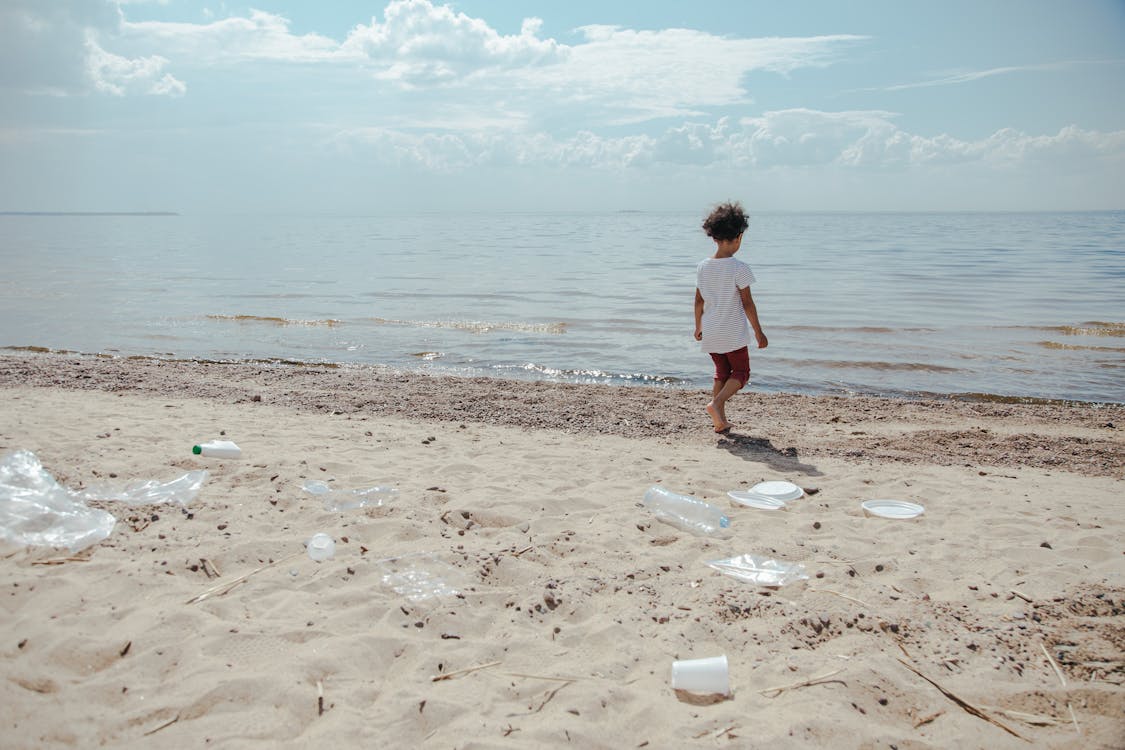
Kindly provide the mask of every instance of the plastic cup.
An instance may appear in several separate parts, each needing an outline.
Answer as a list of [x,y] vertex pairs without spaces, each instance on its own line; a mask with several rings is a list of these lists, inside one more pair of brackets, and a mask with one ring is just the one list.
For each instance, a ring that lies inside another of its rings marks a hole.
[[315,561],[321,561],[330,559],[334,556],[335,548],[335,543],[333,538],[324,533],[317,533],[310,538],[307,544],[307,552],[310,558]]
[[730,695],[728,664],[727,657],[723,656],[686,660],[674,661],[672,665],[672,687],[676,690],[683,690],[695,693]]

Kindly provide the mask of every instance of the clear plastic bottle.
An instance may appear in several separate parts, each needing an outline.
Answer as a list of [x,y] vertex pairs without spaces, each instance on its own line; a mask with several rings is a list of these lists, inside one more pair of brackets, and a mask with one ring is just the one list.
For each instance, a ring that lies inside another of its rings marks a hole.
[[241,458],[241,450],[238,445],[232,441],[226,440],[212,440],[192,447],[193,454],[207,457],[226,458]]
[[700,535],[713,535],[720,536],[727,533],[730,525],[729,519],[719,508],[694,497],[673,492],[660,486],[654,486],[645,492],[643,503],[659,520],[686,531]]

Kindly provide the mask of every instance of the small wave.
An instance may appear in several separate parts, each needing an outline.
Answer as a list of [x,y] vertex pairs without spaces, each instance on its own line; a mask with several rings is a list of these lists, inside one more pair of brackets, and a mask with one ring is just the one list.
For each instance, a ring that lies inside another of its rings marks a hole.
[[961,372],[960,368],[932,364],[928,362],[878,362],[858,360],[836,359],[794,359],[786,361],[798,366],[824,367],[836,370],[856,369],[861,370],[892,370],[906,372]]
[[1076,325],[1070,325],[1046,327],[1041,330],[1057,332],[1065,335],[1084,336],[1096,336],[1125,337],[1125,323],[1120,323],[1096,321],[1091,321]]
[[806,325],[785,325],[775,327],[779,330],[836,333],[853,333],[886,334],[928,332],[936,331],[938,329],[923,327],[909,327],[897,328],[882,326],[828,326]]
[[1045,348],[1060,350],[1071,350],[1092,351],[1118,353],[1125,353],[1125,347],[1116,347],[1068,344],[1050,341],[1039,341],[1038,345]]
[[425,352],[414,352],[411,356],[430,361],[446,357],[445,353],[441,352],[423,351]]
[[487,333],[498,330],[528,333],[544,333],[558,335],[566,333],[568,325],[562,322],[540,324],[511,321],[492,322],[451,320],[447,321],[402,320],[396,319],[374,318],[372,320],[378,324],[428,328],[438,328],[460,330],[476,333]]
[[245,315],[223,315],[214,314],[205,316],[209,319],[214,320],[232,321],[242,323],[267,323],[282,326],[335,326],[340,325],[341,321],[334,319],[312,320],[303,320],[269,316]]
[[687,382],[678,377],[637,373],[616,373],[593,369],[584,369],[556,368],[534,363],[527,363],[522,365],[493,365],[491,369],[502,372],[519,372],[574,382],[597,382],[602,383],[680,385]]

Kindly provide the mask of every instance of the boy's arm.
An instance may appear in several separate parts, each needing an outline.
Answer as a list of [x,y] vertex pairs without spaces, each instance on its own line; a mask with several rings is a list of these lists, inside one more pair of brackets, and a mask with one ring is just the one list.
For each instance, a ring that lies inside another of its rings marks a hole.
[[740,296],[745,314],[754,331],[758,348],[766,348],[768,345],[768,340],[762,329],[759,321],[755,303],[754,303],[749,287],[739,288]]
[[694,336],[696,340],[702,340],[702,318],[704,307],[704,300],[698,288],[696,288],[694,306],[695,328]]

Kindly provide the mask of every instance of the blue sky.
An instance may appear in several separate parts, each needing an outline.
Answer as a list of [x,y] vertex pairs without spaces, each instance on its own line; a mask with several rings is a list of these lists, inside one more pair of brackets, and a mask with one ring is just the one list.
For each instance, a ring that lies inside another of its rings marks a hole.
[[1125,209],[1125,4],[1121,0],[886,2],[631,1],[439,0],[306,1],[0,0],[0,210],[374,213],[405,210],[698,210],[727,197],[741,199],[754,210],[1066,210]]

